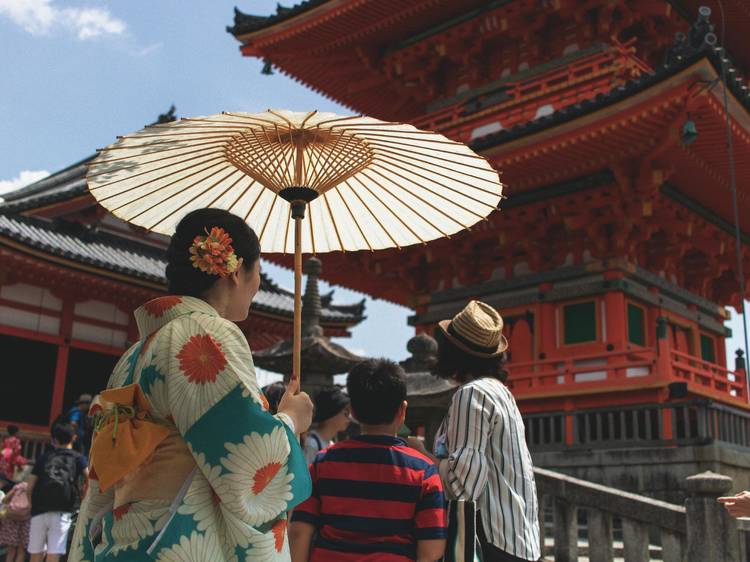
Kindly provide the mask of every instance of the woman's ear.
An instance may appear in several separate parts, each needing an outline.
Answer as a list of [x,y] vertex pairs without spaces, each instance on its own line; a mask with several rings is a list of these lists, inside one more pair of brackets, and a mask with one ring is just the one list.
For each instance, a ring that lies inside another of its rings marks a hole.
[[244,258],[240,257],[237,261],[237,266],[235,270],[229,276],[233,283],[233,284],[238,285],[240,284],[240,273],[242,270]]

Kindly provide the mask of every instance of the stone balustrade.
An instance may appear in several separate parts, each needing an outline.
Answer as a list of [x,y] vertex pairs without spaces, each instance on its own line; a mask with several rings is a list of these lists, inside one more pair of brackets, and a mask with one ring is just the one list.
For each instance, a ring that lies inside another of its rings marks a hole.
[[[551,553],[555,562],[573,562],[585,554],[591,562],[612,562],[616,555],[628,562],[642,562],[654,559],[666,562],[738,562],[747,560],[746,529],[750,532],[750,523],[738,522],[729,516],[721,505],[716,502],[717,497],[728,493],[732,488],[732,478],[710,472],[706,472],[689,477],[686,484],[689,495],[685,507],[604,486],[536,467],[535,474],[541,509],[540,517],[543,535],[547,529],[544,524],[546,512],[551,509],[553,522],[552,533],[553,544]],[[583,544],[587,543],[586,552],[579,554],[579,541]],[[618,542],[615,536],[616,522],[618,527]]]

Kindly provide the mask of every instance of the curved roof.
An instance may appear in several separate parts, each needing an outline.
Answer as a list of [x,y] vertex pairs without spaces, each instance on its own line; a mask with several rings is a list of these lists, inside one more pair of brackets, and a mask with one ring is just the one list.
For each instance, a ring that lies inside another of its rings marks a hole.
[[[166,265],[165,250],[154,245],[144,243],[71,220],[65,220],[64,216],[54,219],[32,216],[34,211],[52,204],[89,197],[86,182],[87,163],[96,156],[92,155],[39,181],[5,195],[0,200],[0,244],[5,240],[21,246],[68,260],[74,268],[76,264],[95,267],[104,273],[111,272],[166,287],[165,269]],[[294,294],[278,286],[263,274],[260,291],[254,299],[253,311],[291,318],[293,314]],[[347,304],[332,304],[332,294],[324,297],[322,323],[355,326],[364,319],[365,301]],[[91,205],[97,205],[91,197]]]
[[[518,125],[514,127],[476,138],[470,145],[474,150],[479,151],[568,122],[633,96],[648,89],[662,81],[666,80],[705,58],[710,62],[717,74],[721,76],[723,49],[720,47],[706,49],[671,64],[666,64],[652,73],[642,75],[614,88],[607,93],[600,94],[594,98],[562,108],[554,113]],[[750,90],[739,76],[734,79],[728,78],[728,89],[743,107],[750,113]],[[728,76],[736,76],[736,72],[729,61],[725,59],[728,66],[727,71]]]
[[273,25],[292,18],[322,4],[330,0],[306,0],[287,8],[277,3],[276,14],[268,16],[259,16],[247,14],[234,7],[234,25],[226,27],[227,31],[233,35],[237,36],[253,32]]

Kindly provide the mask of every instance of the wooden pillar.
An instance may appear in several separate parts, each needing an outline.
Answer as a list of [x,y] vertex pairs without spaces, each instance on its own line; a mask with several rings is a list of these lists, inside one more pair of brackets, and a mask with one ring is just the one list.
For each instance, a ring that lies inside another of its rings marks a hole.
[[65,406],[64,401],[64,396],[70,346],[69,346],[72,333],[73,315],[75,303],[72,299],[66,298],[63,303],[60,327],[60,334],[62,337],[62,341],[58,346],[57,356],[49,421],[50,424],[63,410]]
[[672,346],[669,331],[669,326],[666,317],[661,316],[657,319],[656,334],[657,339],[656,346],[657,350],[656,373],[659,378],[670,380],[672,379],[671,354]]
[[[611,290],[604,294],[606,330],[606,336],[605,343],[613,345],[615,350],[624,349],[627,343],[627,318],[624,294],[619,290]],[[625,276],[622,272],[607,272],[603,277],[608,281],[613,283]]]
[[[557,339],[555,315],[555,303],[543,302],[536,306],[536,322],[535,331],[538,331],[538,351],[536,359],[549,358],[555,351],[557,347]],[[552,288],[550,284],[543,284],[539,286],[540,295]]]

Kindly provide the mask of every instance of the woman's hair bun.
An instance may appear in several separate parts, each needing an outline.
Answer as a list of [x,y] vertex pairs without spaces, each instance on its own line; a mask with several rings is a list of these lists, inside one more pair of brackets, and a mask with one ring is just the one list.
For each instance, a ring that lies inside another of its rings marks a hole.
[[167,252],[166,276],[168,281],[168,290],[170,294],[199,297],[219,279],[219,275],[205,273],[192,265],[190,258],[190,249],[196,236],[204,236],[216,226],[227,232],[232,239],[232,245],[238,258],[243,258],[243,266],[249,270],[260,257],[260,244],[257,236],[251,227],[239,217],[225,210],[212,208],[204,208],[190,212],[180,220],[172,237]]

